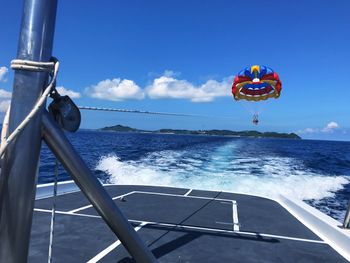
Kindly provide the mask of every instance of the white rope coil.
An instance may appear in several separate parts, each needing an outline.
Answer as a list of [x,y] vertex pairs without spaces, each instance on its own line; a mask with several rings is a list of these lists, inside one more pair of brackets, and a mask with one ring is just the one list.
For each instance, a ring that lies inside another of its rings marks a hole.
[[11,68],[14,70],[24,70],[42,72],[52,72],[54,68],[55,62],[56,61],[44,62],[40,62],[27,60],[15,59],[11,61]]
[[16,59],[11,62],[11,68],[15,70],[24,70],[42,72],[49,72],[52,76],[50,82],[43,92],[30,112],[14,131],[8,136],[6,140],[1,142],[0,153],[0,157],[2,157],[8,145],[15,140],[15,139],[23,130],[30,121],[39,111],[45,102],[47,97],[55,86],[57,76],[59,67],[59,61],[55,59],[53,62],[40,62]]

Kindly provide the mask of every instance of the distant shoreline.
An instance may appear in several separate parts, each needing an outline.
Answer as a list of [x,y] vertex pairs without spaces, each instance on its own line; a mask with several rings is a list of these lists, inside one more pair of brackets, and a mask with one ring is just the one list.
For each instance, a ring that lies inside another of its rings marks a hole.
[[188,135],[195,135],[216,136],[239,137],[267,138],[278,138],[295,139],[299,140],[303,138],[294,133],[289,133],[267,132],[261,132],[253,130],[245,131],[218,130],[215,129],[211,130],[196,130],[174,129],[163,129],[151,131],[147,130],[141,130],[121,125],[113,125],[115,126],[104,127],[98,130],[104,131],[119,132],[149,133],[158,134],[165,134]]

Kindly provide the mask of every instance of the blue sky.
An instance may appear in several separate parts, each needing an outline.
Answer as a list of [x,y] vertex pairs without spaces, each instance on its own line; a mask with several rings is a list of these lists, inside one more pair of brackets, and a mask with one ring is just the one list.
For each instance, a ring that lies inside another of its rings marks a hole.
[[[305,138],[344,140],[350,140],[348,75],[350,71],[350,35],[349,31],[350,19],[348,13],[350,2],[346,0],[326,1],[254,1],[91,1],[75,1],[61,0],[58,5],[54,49],[54,54],[61,62],[58,86],[79,93],[80,97],[75,99],[78,105],[96,106],[206,115],[212,117],[168,117],[113,113],[83,112],[82,128],[97,128],[118,123],[145,129],[172,128],[203,129],[213,128],[238,130],[253,129],[264,131],[297,132]],[[254,64],[265,64],[278,72],[283,84],[282,96],[277,100],[273,99],[262,104],[237,102],[232,99],[230,88],[233,76],[243,68]],[[8,68],[16,53],[22,5],[21,1],[5,1],[0,10],[1,23],[0,32],[0,109],[5,108],[11,88],[14,74]],[[259,126],[252,126],[249,109],[262,107]]]

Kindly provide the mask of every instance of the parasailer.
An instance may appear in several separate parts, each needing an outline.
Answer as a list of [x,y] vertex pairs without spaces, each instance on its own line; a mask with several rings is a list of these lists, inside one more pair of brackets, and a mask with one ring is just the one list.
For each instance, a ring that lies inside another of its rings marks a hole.
[[[270,98],[279,98],[280,94],[281,94],[282,84],[277,73],[270,68],[265,66],[259,65],[254,65],[244,69],[235,76],[234,81],[232,87],[232,93],[235,100],[243,100],[255,102],[266,100]],[[257,125],[259,121],[257,112],[255,112],[253,116],[253,124]]]
[[258,114],[254,114],[253,116],[253,120],[252,121],[254,125],[258,125],[259,121],[258,116]]

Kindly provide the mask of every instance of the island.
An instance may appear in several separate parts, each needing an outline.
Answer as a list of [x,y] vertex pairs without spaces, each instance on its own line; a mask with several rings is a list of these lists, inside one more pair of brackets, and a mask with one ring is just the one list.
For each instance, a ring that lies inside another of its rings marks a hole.
[[266,138],[280,138],[297,139],[301,139],[301,137],[294,133],[289,133],[267,132],[261,132],[254,130],[242,131],[220,130],[212,129],[214,130],[196,130],[174,129],[163,129],[151,131],[147,130],[143,130],[132,128],[127,126],[119,125],[111,126],[99,129],[103,131],[123,132],[146,133],[168,134],[191,135],[197,135],[220,136],[243,137]]

